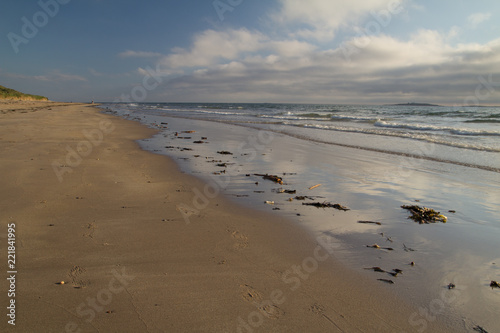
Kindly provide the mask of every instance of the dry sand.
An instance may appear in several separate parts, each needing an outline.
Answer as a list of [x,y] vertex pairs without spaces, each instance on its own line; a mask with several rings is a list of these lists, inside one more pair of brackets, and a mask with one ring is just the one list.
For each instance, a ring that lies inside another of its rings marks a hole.
[[[3,277],[0,291],[3,316],[0,331],[15,332],[415,332],[445,332],[449,330],[429,321],[405,301],[396,299],[390,292],[390,285],[368,280],[345,268],[334,259],[328,236],[322,239],[323,247],[305,231],[292,223],[274,216],[252,211],[229,202],[220,195],[210,198],[203,195],[205,184],[190,175],[183,174],[170,158],[140,150],[135,140],[151,136],[156,132],[137,123],[106,115],[87,105],[40,102],[9,103],[0,103],[1,190],[0,201],[2,275],[7,276],[7,225],[15,222],[16,252],[15,297],[8,297],[9,282]],[[7,323],[8,302],[15,298],[15,327]]]

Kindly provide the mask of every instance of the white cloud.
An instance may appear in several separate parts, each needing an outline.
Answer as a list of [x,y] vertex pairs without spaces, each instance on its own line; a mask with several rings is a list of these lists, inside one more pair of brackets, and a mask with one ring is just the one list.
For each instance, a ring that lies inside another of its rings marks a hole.
[[[281,11],[272,15],[274,27],[273,33],[268,35],[246,29],[207,30],[196,35],[190,48],[176,48],[158,62],[165,79],[165,89],[158,99],[183,101],[193,100],[242,102],[247,101],[340,103],[367,103],[418,100],[440,103],[451,103],[460,102],[460,98],[474,93],[479,76],[500,76],[500,53],[500,39],[486,44],[471,43],[458,45],[451,43],[462,31],[454,25],[447,33],[423,28],[404,40],[385,34],[382,28],[379,32],[345,40],[340,46],[332,43],[331,38],[338,30],[348,26],[352,32],[368,20],[382,25],[403,9],[402,1],[375,0],[367,1],[354,0],[349,2],[313,0],[309,1],[281,0]],[[471,22],[482,22],[490,17],[484,15],[471,17]],[[287,32],[284,37],[278,37],[283,30]]]
[[244,53],[257,51],[262,48],[262,43],[266,40],[265,36],[257,32],[252,32],[246,29],[235,30],[231,29],[226,31],[207,30],[197,35],[194,40],[192,47],[188,50],[180,48],[175,48],[171,54],[161,59],[161,64],[166,67],[174,69],[176,68],[208,66],[216,64],[220,61],[225,61],[234,59]]
[[[368,103],[415,100],[428,100],[433,96],[431,102],[460,103],[464,96],[474,94],[478,77],[492,74],[496,83],[500,77],[500,71],[494,72],[493,69],[500,68],[500,39],[486,44],[462,44],[454,46],[447,43],[447,34],[441,34],[432,30],[421,30],[407,40],[400,40],[386,35],[370,36],[370,42],[353,55],[351,59],[347,59],[340,48],[318,51],[309,45],[291,41],[284,42],[267,40],[251,54],[223,63],[205,66],[190,74],[177,77],[167,82],[164,98],[179,100],[188,100],[196,95],[199,100],[214,101],[252,101],[348,103],[354,101],[361,103]],[[355,38],[346,42],[356,46]],[[267,52],[262,54],[255,52],[263,50]]]
[[118,54],[119,57],[126,58],[152,58],[159,57],[162,55],[159,53],[154,52],[136,51],[128,50]]
[[101,77],[105,75],[104,74],[95,70],[96,69],[90,68],[89,70],[90,74],[97,77]]
[[468,25],[472,28],[476,28],[482,23],[488,21],[491,17],[491,13],[474,13],[467,18]]
[[332,0],[328,1],[320,0],[311,0],[307,1],[299,0],[280,0],[282,7],[280,11],[271,15],[272,19],[277,22],[287,26],[294,25],[298,27],[294,34],[297,37],[307,39],[314,39],[322,41],[332,40],[335,36],[336,31],[340,28],[347,25],[356,25],[359,21],[372,13],[377,13],[381,11],[388,12],[396,12],[401,10],[402,0],[352,0],[348,1],[342,0]]

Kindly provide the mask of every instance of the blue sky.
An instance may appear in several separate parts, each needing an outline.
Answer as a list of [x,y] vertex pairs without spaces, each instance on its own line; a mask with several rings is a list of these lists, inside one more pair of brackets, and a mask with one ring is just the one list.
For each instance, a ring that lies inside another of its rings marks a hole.
[[72,101],[99,101],[132,100],[138,102],[263,102],[376,104],[398,102],[425,102],[447,104],[500,104],[500,3],[495,0],[439,0],[307,0],[178,0],[172,1],[90,0],[7,1],[0,15],[0,84],[25,92],[48,96],[51,100]]

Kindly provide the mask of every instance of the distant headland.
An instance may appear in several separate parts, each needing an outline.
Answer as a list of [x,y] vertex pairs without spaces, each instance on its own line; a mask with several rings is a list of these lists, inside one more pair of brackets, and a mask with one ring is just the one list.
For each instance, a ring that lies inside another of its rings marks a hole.
[[38,101],[48,101],[48,98],[43,96],[28,94],[22,93],[13,89],[7,88],[3,86],[0,85],[0,99],[15,100],[22,100],[29,101],[27,100]]

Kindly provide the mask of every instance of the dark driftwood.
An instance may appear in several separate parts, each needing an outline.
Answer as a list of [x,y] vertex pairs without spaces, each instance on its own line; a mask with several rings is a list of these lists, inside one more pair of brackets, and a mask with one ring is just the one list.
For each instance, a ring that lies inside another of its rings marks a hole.
[[358,223],[367,224],[372,224],[381,225],[383,224],[379,222],[369,221],[358,221]]

